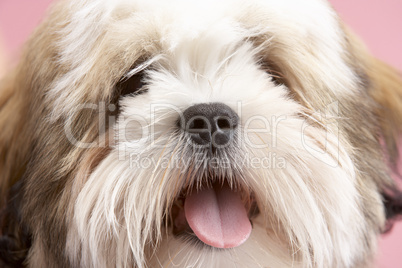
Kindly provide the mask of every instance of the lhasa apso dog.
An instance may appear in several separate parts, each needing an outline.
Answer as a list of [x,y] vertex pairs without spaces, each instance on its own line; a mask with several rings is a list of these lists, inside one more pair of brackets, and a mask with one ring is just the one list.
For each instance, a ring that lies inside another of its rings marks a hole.
[[371,56],[340,20],[327,2],[319,0],[227,0],[223,1],[145,0],[71,0],[56,3],[45,20],[29,40],[19,66],[2,81],[0,100],[0,158],[1,220],[0,257],[4,267],[280,267],[371,267],[375,254],[378,235],[387,229],[389,220],[401,212],[402,203],[390,174],[397,160],[397,136],[402,127],[402,84],[397,72]]

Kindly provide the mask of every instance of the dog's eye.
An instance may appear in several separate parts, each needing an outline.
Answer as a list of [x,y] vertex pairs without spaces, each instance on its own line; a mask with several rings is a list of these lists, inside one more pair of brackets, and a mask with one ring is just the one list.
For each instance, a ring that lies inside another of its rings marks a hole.
[[128,78],[125,78],[125,77],[120,80],[116,86],[117,89],[119,93],[119,96],[125,96],[137,94],[142,94],[140,93],[146,92],[146,90],[144,86],[144,73],[142,72],[138,72],[140,73],[135,74]]
[[272,80],[273,83],[277,86],[281,85],[286,84],[285,81],[284,76],[279,72],[272,69],[270,69],[266,71],[270,76]]
[[272,82],[277,86],[282,85],[283,83],[281,79],[277,76],[275,75],[269,74],[271,77]]
[[262,65],[262,69],[266,71],[271,78],[272,81],[275,85],[279,86],[280,85],[287,85],[286,80],[284,76],[279,69],[274,63],[266,61],[261,64]]

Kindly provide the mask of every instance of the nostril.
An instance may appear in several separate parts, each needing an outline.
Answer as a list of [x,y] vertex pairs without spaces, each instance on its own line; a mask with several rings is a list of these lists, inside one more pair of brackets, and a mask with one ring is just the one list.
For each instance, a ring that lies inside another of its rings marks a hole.
[[194,119],[191,123],[189,127],[190,130],[192,130],[207,129],[208,127],[206,121],[203,119]]
[[224,130],[228,130],[232,128],[233,127],[228,119],[224,118],[219,118],[217,121],[217,125],[219,129]]

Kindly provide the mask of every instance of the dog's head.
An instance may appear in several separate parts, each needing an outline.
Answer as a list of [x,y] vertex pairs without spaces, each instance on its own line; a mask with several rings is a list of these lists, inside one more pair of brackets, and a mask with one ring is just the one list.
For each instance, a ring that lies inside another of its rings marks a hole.
[[[93,1],[64,1],[54,6],[49,17],[32,37],[16,74],[5,84],[1,99],[0,124],[7,127],[2,135],[2,183],[4,190],[19,180],[17,215],[5,211],[18,224],[4,228],[3,235],[18,237],[28,232],[32,242],[26,262],[32,266],[133,267],[232,267],[237,264],[243,267],[346,267],[367,264],[376,247],[376,236],[384,228],[386,217],[382,193],[391,199],[393,184],[384,161],[380,141],[385,140],[391,158],[395,160],[395,124],[401,124],[401,94],[396,91],[399,82],[391,70],[372,59],[348,32],[325,1],[178,1]],[[16,199],[11,192],[8,204]],[[387,84],[387,94],[381,89]]]

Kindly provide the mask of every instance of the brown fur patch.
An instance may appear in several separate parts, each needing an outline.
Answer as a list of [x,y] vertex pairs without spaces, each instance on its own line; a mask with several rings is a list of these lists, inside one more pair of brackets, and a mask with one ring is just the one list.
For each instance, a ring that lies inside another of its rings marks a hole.
[[377,105],[374,110],[380,127],[379,131],[386,144],[386,148],[390,158],[391,164],[395,165],[398,157],[398,146],[397,142],[402,132],[402,77],[400,72],[392,67],[372,56],[368,51],[365,45],[344,25],[350,45],[349,50],[353,55],[352,60],[358,75],[361,77],[362,84],[373,99]]

